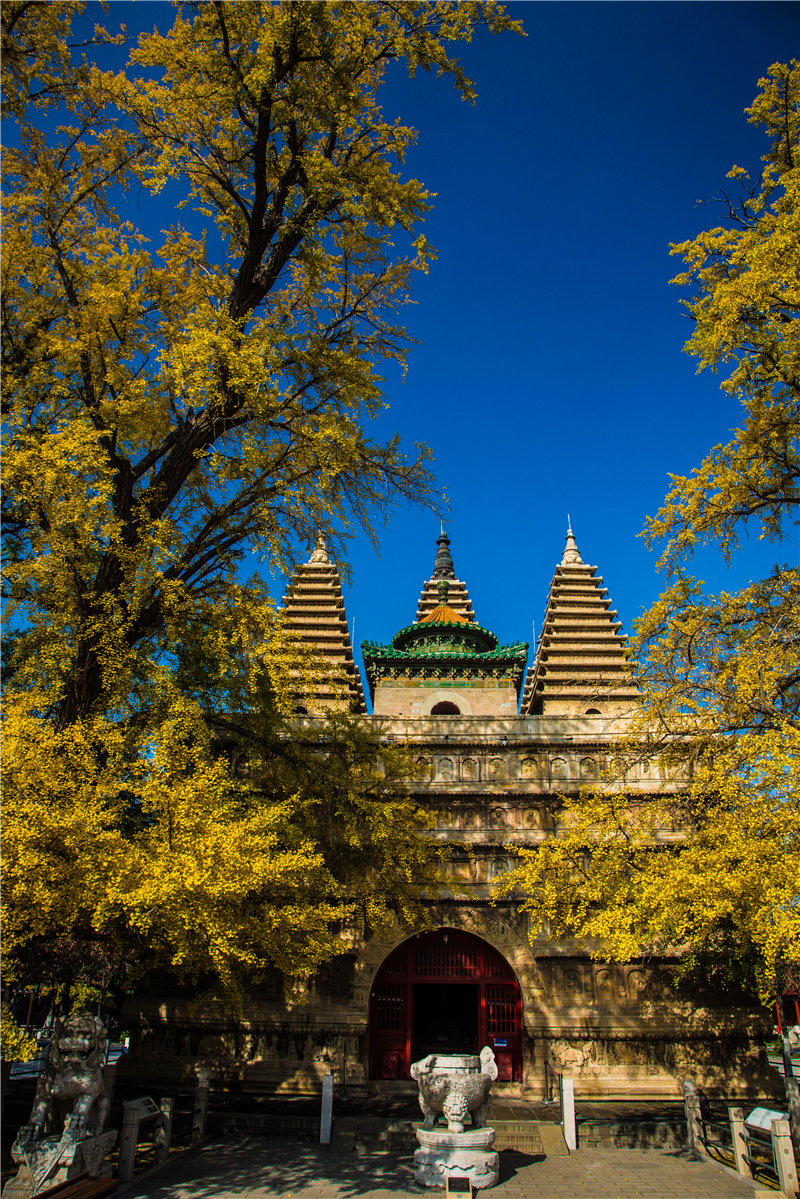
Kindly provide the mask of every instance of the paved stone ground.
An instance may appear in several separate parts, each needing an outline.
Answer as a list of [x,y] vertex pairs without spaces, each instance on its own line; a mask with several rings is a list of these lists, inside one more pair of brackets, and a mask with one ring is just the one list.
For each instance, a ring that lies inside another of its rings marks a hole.
[[[330,1199],[398,1199],[443,1196],[443,1191],[423,1189],[414,1183],[410,1156],[391,1154],[335,1154],[320,1146],[263,1140],[244,1140],[204,1144],[199,1150],[178,1156],[156,1173],[121,1190],[120,1199]],[[501,1154],[501,1184],[491,1193],[495,1199],[624,1199],[754,1199],[754,1189],[704,1162],[691,1162],[683,1150],[586,1150],[565,1158],[534,1158],[508,1151]]]

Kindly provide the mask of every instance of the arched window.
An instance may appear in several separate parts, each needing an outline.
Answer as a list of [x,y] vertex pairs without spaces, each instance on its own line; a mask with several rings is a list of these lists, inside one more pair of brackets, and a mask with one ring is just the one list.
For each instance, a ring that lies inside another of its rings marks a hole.
[[601,714],[600,710],[595,708],[591,708],[586,710],[585,714],[588,715]]
[[294,709],[294,714],[298,715],[307,716],[308,712],[306,708],[301,706],[296,706]]
[[433,706],[430,715],[460,715],[460,710],[457,705],[450,701],[441,701]]

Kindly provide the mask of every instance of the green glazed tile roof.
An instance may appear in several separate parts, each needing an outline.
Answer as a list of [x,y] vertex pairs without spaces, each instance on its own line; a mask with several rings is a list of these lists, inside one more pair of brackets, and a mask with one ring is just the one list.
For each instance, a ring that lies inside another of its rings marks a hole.
[[365,660],[381,660],[406,661],[417,664],[422,658],[439,661],[444,659],[468,662],[491,662],[517,660],[524,662],[527,658],[529,648],[526,642],[507,646],[502,646],[495,650],[481,653],[457,652],[450,650],[435,651],[424,654],[412,654],[389,647],[363,641],[361,649]]
[[526,661],[528,652],[528,643],[516,643],[500,646],[494,634],[474,623],[447,621],[428,622],[419,621],[398,631],[390,645],[364,640],[361,647],[365,662],[379,660],[406,661],[417,664],[424,660],[440,661],[447,660],[466,662],[511,662]]

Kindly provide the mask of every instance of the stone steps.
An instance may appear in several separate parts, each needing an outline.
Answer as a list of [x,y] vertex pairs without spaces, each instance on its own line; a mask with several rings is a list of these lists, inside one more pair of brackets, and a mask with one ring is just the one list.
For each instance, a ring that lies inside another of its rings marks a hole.
[[523,1121],[512,1121],[490,1120],[491,1126],[495,1128],[496,1136],[494,1147],[497,1151],[509,1150],[532,1156],[560,1157],[569,1155],[560,1125],[546,1121],[540,1122],[527,1120]]
[[216,1111],[212,1109],[207,1116],[207,1130],[210,1135],[229,1137],[257,1137],[311,1141],[319,1141],[320,1118],[316,1116],[259,1113],[255,1112],[234,1112]]
[[[355,1152],[368,1153],[414,1152],[417,1147],[416,1129],[422,1125],[420,1121],[399,1120],[389,1121],[375,1117],[337,1120],[334,1135],[341,1137],[341,1147],[345,1148],[345,1139],[352,1140],[352,1148]],[[560,1125],[554,1123],[525,1120],[516,1121],[490,1120],[490,1127],[494,1128],[496,1135],[493,1148],[498,1151],[508,1150],[532,1156],[569,1156]]]
[[[334,1120],[331,1149],[337,1152],[364,1154],[382,1153],[413,1154],[418,1146],[416,1131],[421,1125],[421,1120],[393,1119],[377,1116],[339,1116]],[[245,1136],[317,1142],[319,1135],[319,1118],[315,1116],[296,1116],[285,1114],[209,1112],[209,1132],[217,1136],[230,1137]],[[547,1121],[490,1119],[490,1127],[495,1129],[496,1136],[493,1148],[499,1152],[506,1150],[532,1156],[558,1157],[568,1155],[560,1125]]]
[[421,1121],[401,1120],[388,1120],[377,1117],[362,1117],[352,1121],[357,1124],[353,1148],[356,1152],[367,1153],[383,1152],[388,1153],[394,1152],[413,1153],[417,1148],[416,1129],[421,1126]]

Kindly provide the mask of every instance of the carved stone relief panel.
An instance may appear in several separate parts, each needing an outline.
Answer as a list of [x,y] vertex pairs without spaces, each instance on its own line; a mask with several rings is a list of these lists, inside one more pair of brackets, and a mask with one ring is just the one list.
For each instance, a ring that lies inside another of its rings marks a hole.
[[438,778],[441,780],[452,780],[454,777],[454,766],[453,759],[445,757],[439,759],[438,766]]
[[[665,826],[667,832],[674,833],[684,833],[690,829],[690,822],[686,813],[679,809],[673,811],[665,821]],[[662,832],[665,831],[662,827]]]
[[592,757],[584,757],[580,763],[580,778],[590,780],[597,778],[599,773],[597,760]]
[[538,779],[540,776],[540,766],[537,759],[530,757],[523,757],[520,763],[520,777],[524,779]]
[[507,826],[507,813],[501,808],[495,808],[490,810],[489,817],[489,823],[491,828],[502,828]]
[[490,758],[488,764],[488,776],[490,780],[506,780],[508,775],[506,760],[502,758]]
[[608,1067],[605,1055],[600,1045],[594,1040],[589,1041],[558,1039],[548,1045],[548,1058],[557,1069],[568,1076],[577,1077],[607,1073]]
[[438,827],[448,829],[455,827],[455,823],[452,810],[448,808],[438,809],[437,820]]
[[568,776],[568,769],[566,759],[559,757],[551,759],[550,766],[550,776],[552,780],[565,780]]
[[462,777],[465,781],[471,781],[478,780],[479,776],[479,766],[477,761],[472,758],[464,758],[462,761],[461,771]]
[[491,878],[498,878],[505,874],[512,868],[509,860],[504,858],[496,858],[491,860],[489,873]]
[[613,1002],[618,999],[617,990],[617,983],[615,972],[610,968],[600,968],[595,973],[595,991],[598,1000],[602,1002]]
[[450,876],[464,881],[474,881],[476,873],[474,859],[466,857],[452,858],[448,864],[449,868],[448,872]]
[[542,813],[541,809],[535,807],[525,809],[523,815],[523,826],[528,829],[537,830],[542,828]]
[[552,996],[554,988],[554,981],[553,972],[550,967],[539,965],[539,973],[546,996]]
[[626,982],[629,1000],[634,1001],[660,998],[660,988],[659,981],[655,973],[639,969],[631,969],[627,974]]
[[416,759],[416,764],[419,778],[423,781],[431,781],[432,777],[432,764],[430,759],[424,756],[421,756]]
[[463,813],[462,820],[462,825],[464,829],[475,829],[480,827],[480,821],[479,814],[475,808],[466,808]]
[[353,999],[355,960],[354,956],[341,956],[333,959],[330,963],[324,964],[318,969],[314,981],[314,985],[318,994],[340,1001],[347,1001]]
[[542,1003],[547,1001],[547,995],[545,983],[542,974],[534,965],[530,969],[526,974],[525,992],[538,1003]]
[[562,982],[564,998],[568,1001],[579,997],[583,995],[583,983],[580,970],[574,969],[566,969],[563,974]]
[[[664,1051],[659,1052],[658,1046],[651,1041],[625,1038],[612,1041],[608,1046],[608,1054],[612,1074],[623,1073],[628,1076],[647,1075],[653,1076],[661,1073],[664,1068]],[[700,1060],[707,1062],[707,1058],[703,1056]]]
[[643,778],[654,779],[661,779],[665,778],[665,774],[659,758],[652,757],[650,758],[644,758],[641,763],[641,773]]

